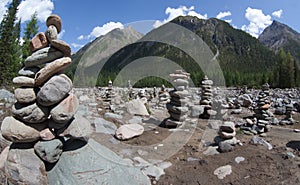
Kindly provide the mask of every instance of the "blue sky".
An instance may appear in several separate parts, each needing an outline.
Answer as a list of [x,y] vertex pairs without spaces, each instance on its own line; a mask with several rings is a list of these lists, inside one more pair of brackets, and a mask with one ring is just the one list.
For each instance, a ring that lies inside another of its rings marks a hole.
[[[116,27],[123,27],[134,22],[141,27],[145,25],[150,26],[158,26],[166,22],[179,15],[192,15],[205,19],[215,17],[228,21],[233,27],[246,31],[256,37],[260,34],[265,27],[271,24],[273,20],[277,20],[290,26],[298,32],[300,32],[300,25],[298,20],[300,7],[300,0],[203,0],[110,0],[106,1],[92,0],[23,0],[19,8],[18,17],[22,17],[23,26],[30,17],[33,12],[37,10],[39,22],[40,31],[46,31],[45,20],[52,13],[57,14],[63,19],[63,30],[59,37],[70,44],[73,52],[78,50],[81,46]],[[7,5],[11,0],[0,0],[0,20],[5,12]]]

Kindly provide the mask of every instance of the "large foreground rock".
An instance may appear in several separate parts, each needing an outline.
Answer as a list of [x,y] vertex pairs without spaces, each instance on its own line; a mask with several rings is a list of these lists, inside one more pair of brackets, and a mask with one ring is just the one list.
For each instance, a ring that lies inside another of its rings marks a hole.
[[[12,117],[6,117],[3,121],[1,127],[2,136],[6,139],[12,142],[17,142],[15,143],[24,142],[30,142],[37,141],[40,137],[39,130],[40,132],[43,128],[44,130],[45,125],[41,124],[37,124],[29,126],[19,121]],[[32,127],[35,126],[35,128]]]
[[5,165],[5,172],[7,176],[8,180],[8,184],[20,184],[41,185],[47,185],[48,181],[46,171],[44,164],[39,158],[40,157],[36,156],[33,149],[11,149],[9,152],[6,164]]
[[61,75],[55,76],[53,76],[50,80],[46,82],[38,93],[37,96],[37,102],[44,106],[50,106],[55,104],[59,102],[66,97],[71,90],[72,88],[72,82],[66,75],[62,74]]
[[142,101],[143,100],[136,99],[131,101],[126,104],[127,112],[131,114],[131,115],[148,116],[149,116],[149,114],[146,108],[146,107]]
[[[112,151],[91,139],[90,139],[86,145],[78,149],[74,150],[69,150],[66,147],[66,151],[61,155],[60,159],[53,168],[49,171],[47,173],[49,181],[49,184],[71,184],[75,185],[86,184],[94,185],[99,184],[105,184],[122,185],[126,184],[135,185],[150,185],[150,181],[148,177],[141,172],[138,168],[133,166],[118,156]],[[76,148],[76,146],[73,142],[71,145]]]

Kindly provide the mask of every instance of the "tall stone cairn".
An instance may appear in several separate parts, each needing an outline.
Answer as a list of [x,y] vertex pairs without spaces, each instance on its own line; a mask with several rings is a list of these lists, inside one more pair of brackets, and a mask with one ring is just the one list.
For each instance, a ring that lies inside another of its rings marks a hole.
[[212,106],[213,95],[212,90],[213,81],[208,79],[208,78],[205,74],[205,76],[201,83],[202,87],[202,92],[201,96],[200,105],[204,107],[204,111],[202,115],[199,116],[202,118],[210,118],[211,115],[213,115]]
[[257,120],[257,124],[256,122],[257,127],[256,129],[258,133],[261,133],[268,132],[270,128],[270,121],[272,118],[272,116],[270,112],[268,111],[271,105],[270,97],[270,93],[269,84],[268,85],[267,83],[262,86],[262,90],[259,93],[258,97],[257,106],[254,110],[255,113],[254,116]]
[[176,72],[170,75],[174,85],[174,90],[170,91],[169,93],[171,97],[170,102],[166,104],[166,106],[170,115],[170,116],[169,120],[168,118],[165,123],[167,127],[176,127],[181,125],[183,121],[185,121],[187,117],[187,114],[189,110],[187,106],[189,99],[187,98],[189,94],[188,89],[190,74],[182,71],[183,70],[176,70]]
[[54,163],[58,161],[68,137],[69,138],[84,138],[81,131],[76,129],[78,125],[87,123],[88,121],[78,115],[75,115],[78,105],[78,100],[76,96],[71,93],[72,87],[72,82],[66,75],[61,73],[71,62],[71,49],[69,45],[63,41],[57,39],[58,35],[62,27],[62,22],[59,16],[55,15],[50,15],[46,21],[47,29],[44,34],[41,32],[34,36],[30,43],[31,55],[24,60],[25,67],[18,72],[19,76],[13,79],[14,85],[18,87],[14,91],[17,102],[12,107],[12,116],[4,118],[1,127],[2,136],[6,139],[12,142],[5,165],[5,171],[8,183],[15,184],[48,184],[48,181],[45,168],[45,163]]

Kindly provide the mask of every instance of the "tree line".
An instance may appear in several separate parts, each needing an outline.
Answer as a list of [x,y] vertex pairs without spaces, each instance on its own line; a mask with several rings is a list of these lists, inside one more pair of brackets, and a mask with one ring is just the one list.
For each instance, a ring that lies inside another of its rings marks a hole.
[[7,10],[3,17],[3,18],[0,24],[0,71],[1,69],[0,78],[0,82],[1,86],[9,87],[11,84],[12,78],[16,77],[18,72],[23,65],[24,61],[30,54],[30,41],[39,30],[37,16],[35,12],[31,17],[31,19],[27,22],[23,31],[23,35],[21,38],[21,20],[17,18],[17,14],[19,3],[20,5],[20,0],[13,0],[9,5]]

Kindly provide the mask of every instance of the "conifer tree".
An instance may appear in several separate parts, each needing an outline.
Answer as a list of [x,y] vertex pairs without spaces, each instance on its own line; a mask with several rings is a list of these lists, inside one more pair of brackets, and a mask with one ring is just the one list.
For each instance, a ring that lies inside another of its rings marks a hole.
[[25,60],[30,54],[30,41],[38,32],[39,27],[38,24],[37,16],[36,11],[31,17],[30,21],[27,22],[24,30],[24,34],[23,39],[24,41],[22,45],[22,59]]
[[17,52],[19,46],[20,26],[20,21],[16,22],[17,18],[16,17],[17,10],[20,3],[20,0],[13,0],[9,6],[7,11],[3,18],[3,19],[0,25],[0,71],[1,69],[0,78],[0,85],[4,85],[10,82],[12,78],[16,75],[17,71],[17,66],[19,66],[20,58],[19,52]]

